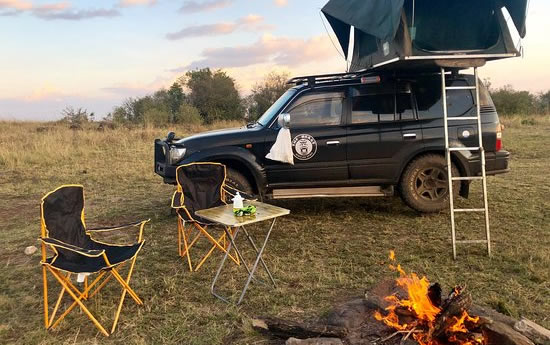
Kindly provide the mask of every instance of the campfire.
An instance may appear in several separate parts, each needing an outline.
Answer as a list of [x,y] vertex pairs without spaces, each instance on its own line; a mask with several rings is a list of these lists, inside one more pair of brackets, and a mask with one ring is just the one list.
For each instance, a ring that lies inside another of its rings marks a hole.
[[395,253],[391,250],[390,255],[391,264],[390,268],[401,275],[396,280],[397,285],[406,292],[406,296],[400,298],[397,294],[389,295],[384,298],[390,305],[385,308],[386,315],[377,310],[374,314],[375,319],[396,330],[394,335],[405,334],[405,340],[412,336],[421,345],[486,345],[487,343],[482,333],[480,318],[470,316],[468,310],[472,303],[471,296],[465,292],[463,287],[455,287],[446,299],[443,299],[441,287],[437,284],[431,284],[426,277],[419,278],[415,273],[407,273],[400,264],[396,264]]
[[450,289],[450,293],[443,293],[442,287],[438,283],[433,284],[425,277],[420,278],[416,273],[408,273],[396,262],[394,252],[390,252],[390,268],[399,275],[396,279],[380,281],[362,296],[353,298],[336,306],[322,317],[299,322],[265,316],[252,319],[253,328],[272,337],[283,340],[285,345],[546,345],[550,344],[550,331],[525,318],[517,320],[487,308],[472,303],[472,298],[465,288],[460,286]]

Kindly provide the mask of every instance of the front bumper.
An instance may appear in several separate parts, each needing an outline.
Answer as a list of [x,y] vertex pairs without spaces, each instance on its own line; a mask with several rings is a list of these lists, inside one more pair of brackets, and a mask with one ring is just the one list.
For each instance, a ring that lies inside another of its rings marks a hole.
[[155,173],[163,177],[165,183],[172,184],[176,184],[176,171],[177,167],[170,164],[168,155],[170,148],[168,144],[164,140],[156,139],[155,142],[155,148],[154,169]]

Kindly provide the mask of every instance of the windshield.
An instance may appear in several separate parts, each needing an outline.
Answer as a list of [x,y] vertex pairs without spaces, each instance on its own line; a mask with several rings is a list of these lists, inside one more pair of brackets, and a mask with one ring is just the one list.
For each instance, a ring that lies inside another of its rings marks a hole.
[[257,122],[264,126],[268,126],[274,115],[287,103],[289,99],[293,97],[297,91],[295,88],[291,88],[284,93],[258,120]]

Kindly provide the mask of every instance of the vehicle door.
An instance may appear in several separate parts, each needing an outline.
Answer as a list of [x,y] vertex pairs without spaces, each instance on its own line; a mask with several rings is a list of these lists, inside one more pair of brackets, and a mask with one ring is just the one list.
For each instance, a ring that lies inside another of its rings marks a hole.
[[360,86],[351,88],[351,109],[348,122],[347,133],[348,141],[347,150],[350,178],[357,182],[380,183],[394,184],[398,179],[402,162],[415,145],[422,145],[422,134],[421,129],[416,120],[416,115],[413,105],[413,99],[411,91],[402,85],[393,82],[389,84],[381,84]]
[[[293,165],[270,160],[266,160],[266,168],[269,185],[277,187],[290,186],[302,187],[307,186],[319,186],[328,185],[337,181],[346,181],[348,177],[348,171],[346,159],[346,129],[343,124],[345,111],[345,89],[338,90],[331,87],[331,91],[305,90],[283,109],[281,113],[288,113],[290,117],[290,128],[294,161]],[[279,127],[275,121],[271,132],[266,139],[267,154],[275,141]]]

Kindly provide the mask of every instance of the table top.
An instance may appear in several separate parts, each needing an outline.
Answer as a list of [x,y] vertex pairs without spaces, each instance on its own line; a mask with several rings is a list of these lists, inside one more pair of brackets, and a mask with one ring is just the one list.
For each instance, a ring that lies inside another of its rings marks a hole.
[[196,215],[207,220],[230,227],[237,227],[251,224],[272,219],[290,214],[290,210],[257,201],[252,201],[244,200],[244,207],[250,205],[254,205],[257,211],[255,215],[239,217],[235,216],[233,212],[233,205],[231,204],[203,210],[197,211]]

